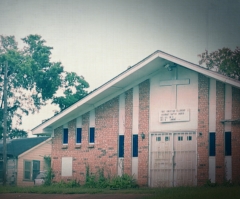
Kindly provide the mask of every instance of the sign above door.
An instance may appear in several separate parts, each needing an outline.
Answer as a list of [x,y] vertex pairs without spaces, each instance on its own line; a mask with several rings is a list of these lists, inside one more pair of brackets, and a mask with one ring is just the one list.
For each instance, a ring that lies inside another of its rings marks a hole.
[[190,119],[190,110],[188,109],[173,109],[171,110],[161,110],[159,113],[159,122],[174,122],[189,121]]

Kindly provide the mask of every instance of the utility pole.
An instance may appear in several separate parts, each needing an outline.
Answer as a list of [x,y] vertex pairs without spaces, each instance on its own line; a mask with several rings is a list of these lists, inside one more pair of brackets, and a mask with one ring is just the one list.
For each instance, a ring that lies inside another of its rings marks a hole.
[[6,60],[5,64],[4,79],[4,97],[3,95],[4,99],[4,104],[3,121],[4,119],[3,124],[4,129],[3,134],[3,186],[5,186],[7,181],[7,148],[6,143],[7,127],[7,82],[7,73],[8,63]]

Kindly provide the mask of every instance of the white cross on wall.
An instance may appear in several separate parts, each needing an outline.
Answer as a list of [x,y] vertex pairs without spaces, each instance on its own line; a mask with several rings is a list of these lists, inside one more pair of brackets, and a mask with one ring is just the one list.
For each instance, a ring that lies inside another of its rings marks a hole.
[[185,85],[190,84],[190,79],[185,79],[179,80],[178,77],[178,70],[177,66],[175,67],[174,67],[172,71],[170,71],[172,74],[172,80],[170,80],[160,81],[160,86],[171,86],[172,88],[172,93],[174,93],[173,96],[174,108],[177,109],[177,86],[180,85]]

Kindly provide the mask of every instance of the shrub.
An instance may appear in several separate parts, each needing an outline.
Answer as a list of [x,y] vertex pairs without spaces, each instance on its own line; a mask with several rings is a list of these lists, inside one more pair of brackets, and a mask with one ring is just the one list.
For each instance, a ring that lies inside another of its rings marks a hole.
[[137,188],[139,187],[134,178],[134,177],[127,174],[123,174],[122,176],[115,176],[110,182],[109,187],[112,189],[124,189],[133,188]]
[[52,183],[52,179],[54,178],[54,174],[52,170],[52,168],[49,168],[47,172],[46,176],[44,180],[45,180],[44,183],[45,186],[50,186]]
[[129,176],[128,174],[124,174],[121,176],[116,176],[111,179],[109,178],[111,177],[106,178],[104,175],[104,170],[103,168],[98,170],[97,174],[90,173],[89,166],[87,166],[86,169],[86,181],[84,186],[87,188],[105,188],[109,187],[111,189],[122,189],[135,188],[139,187],[135,180],[133,176]]
[[80,183],[76,180],[72,180],[68,182],[62,181],[61,181],[57,183],[53,183],[52,186],[59,188],[71,188],[80,187]]

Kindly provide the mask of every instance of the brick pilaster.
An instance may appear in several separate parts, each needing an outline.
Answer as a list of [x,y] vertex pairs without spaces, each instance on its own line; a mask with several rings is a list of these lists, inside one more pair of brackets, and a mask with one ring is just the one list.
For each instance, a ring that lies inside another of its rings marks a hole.
[[125,124],[124,143],[124,173],[131,175],[132,175],[132,123],[133,105],[133,89],[129,89],[125,94]]
[[[146,187],[148,183],[148,179],[149,153],[149,121],[150,93],[150,82],[151,81],[147,80],[139,84],[139,137],[138,146],[139,150],[138,157],[138,183],[141,185],[145,185]],[[141,135],[142,131],[145,135],[145,139],[142,140]]]
[[[232,173],[232,181],[235,182],[239,183],[240,181],[240,122],[233,122],[231,127],[232,131]],[[232,119],[240,119],[240,89],[239,89],[232,87]]]
[[225,175],[225,167],[224,158],[225,154],[224,149],[224,126],[220,121],[224,119],[225,105],[225,100],[224,102],[225,96],[225,88],[224,84],[218,81],[216,83],[216,182],[219,183],[223,183]]
[[197,146],[197,150],[198,154],[197,161],[197,184],[199,185],[203,185],[207,181],[209,176],[208,172],[209,162],[208,164],[209,154],[208,148],[209,146],[209,139],[208,141],[209,135],[209,78],[201,74],[198,74],[198,125]]

